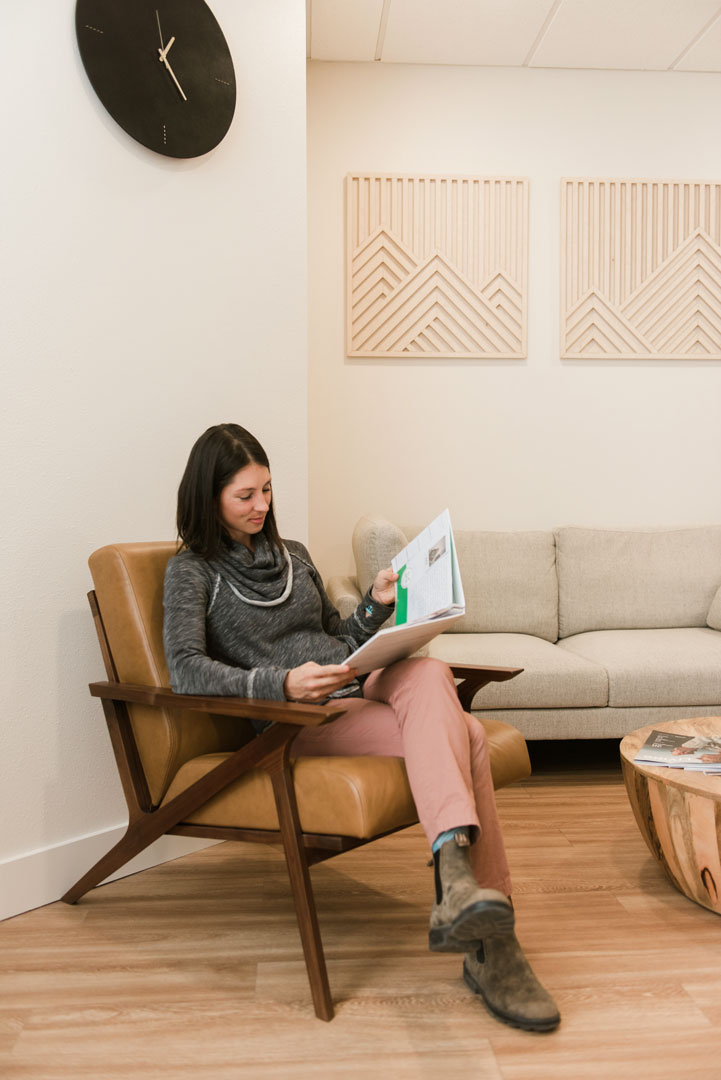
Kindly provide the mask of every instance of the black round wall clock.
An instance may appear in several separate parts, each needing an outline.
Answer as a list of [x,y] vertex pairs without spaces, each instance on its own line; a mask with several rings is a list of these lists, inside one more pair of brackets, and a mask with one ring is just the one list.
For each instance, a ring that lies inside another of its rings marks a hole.
[[236,98],[236,84],[232,58],[222,30],[205,0],[76,0],[76,32],[81,58],[90,82],[106,109],[126,132],[149,149],[171,157],[188,158],[206,154],[223,139],[233,118]]

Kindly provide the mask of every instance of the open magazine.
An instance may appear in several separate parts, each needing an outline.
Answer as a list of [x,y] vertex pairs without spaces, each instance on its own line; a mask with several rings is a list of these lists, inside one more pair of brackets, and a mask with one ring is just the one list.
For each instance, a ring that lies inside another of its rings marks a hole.
[[445,510],[392,560],[392,569],[400,575],[396,585],[396,625],[379,631],[345,661],[361,675],[409,656],[465,615],[465,601],[456,554],[449,512]]
[[721,738],[702,736],[691,736],[653,730],[644,744],[634,758],[636,763],[713,773],[721,773]]

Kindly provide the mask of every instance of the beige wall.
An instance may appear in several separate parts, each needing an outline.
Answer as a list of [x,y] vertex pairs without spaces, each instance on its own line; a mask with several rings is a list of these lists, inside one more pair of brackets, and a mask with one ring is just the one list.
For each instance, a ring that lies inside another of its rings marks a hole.
[[90,582],[86,560],[93,548],[111,541],[173,537],[174,493],[192,442],[208,424],[234,419],[254,429],[278,462],[277,497],[288,534],[305,538],[307,502],[307,335],[306,312],[305,12],[303,0],[211,0],[234,56],[239,95],[235,119],[225,142],[204,158],[180,163],[154,154],[129,139],[103,110],[84,75],[75,44],[73,3],[4,1],[0,9],[0,58],[7,92],[2,111],[0,335],[3,371],[0,470],[2,474],[2,722],[0,736],[0,916],[55,899],[110,844],[126,815],[100,707],[88,697],[87,682],[104,676],[85,598]]
[[[403,522],[425,523],[448,504],[456,528],[546,528],[565,523],[675,523],[721,521],[721,362],[561,362],[559,358],[559,177],[585,175],[721,179],[721,145],[715,136],[720,75],[511,70],[313,62],[308,71],[310,302],[310,547],[325,574],[349,569],[351,528],[360,514],[374,511]],[[350,361],[344,358],[344,268],[343,179],[348,171],[520,175],[530,177],[529,351],[527,361]]]

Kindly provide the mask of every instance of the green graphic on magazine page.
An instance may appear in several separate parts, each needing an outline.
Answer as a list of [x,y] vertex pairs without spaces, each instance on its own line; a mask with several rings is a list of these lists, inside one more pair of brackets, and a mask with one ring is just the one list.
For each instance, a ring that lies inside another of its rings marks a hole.
[[396,625],[407,623],[408,613],[408,573],[407,568],[404,564],[398,572],[399,576],[396,585],[396,614],[395,621]]

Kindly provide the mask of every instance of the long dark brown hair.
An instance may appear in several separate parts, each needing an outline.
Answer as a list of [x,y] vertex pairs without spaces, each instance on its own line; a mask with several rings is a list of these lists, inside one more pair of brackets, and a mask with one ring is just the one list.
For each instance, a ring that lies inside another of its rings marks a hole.
[[[236,424],[225,423],[211,427],[204,432],[193,446],[178,490],[177,513],[177,529],[181,546],[207,559],[213,558],[233,543],[220,519],[218,505],[220,493],[238,471],[251,464],[270,468],[267,455],[258,440],[248,431]],[[282,545],[275,519],[272,500],[262,530],[272,545],[278,548]]]

